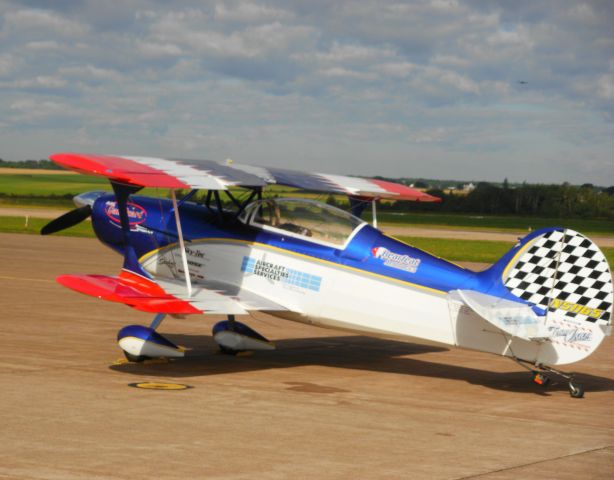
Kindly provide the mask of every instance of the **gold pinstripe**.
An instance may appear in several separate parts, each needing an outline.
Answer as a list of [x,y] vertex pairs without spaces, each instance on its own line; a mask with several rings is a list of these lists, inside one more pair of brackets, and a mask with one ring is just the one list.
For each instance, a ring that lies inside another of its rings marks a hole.
[[[223,243],[228,243],[247,244],[269,249],[275,251],[292,256],[303,258],[320,263],[338,268],[344,269],[386,280],[404,285],[408,285],[423,290],[445,296],[447,292],[390,277],[372,272],[362,270],[352,267],[336,263],[299,253],[294,252],[270,245],[257,242],[253,242],[245,240],[222,238],[207,238],[192,241],[191,244],[216,242]],[[164,247],[153,250],[140,257],[138,262],[142,263],[158,252],[169,250],[176,247],[178,243],[173,243]]]

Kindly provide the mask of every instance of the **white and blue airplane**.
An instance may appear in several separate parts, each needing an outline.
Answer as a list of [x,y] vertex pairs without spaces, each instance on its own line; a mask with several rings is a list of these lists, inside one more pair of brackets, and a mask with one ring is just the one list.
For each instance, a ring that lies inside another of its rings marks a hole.
[[[58,283],[84,294],[123,304],[155,315],[149,326],[133,325],[120,329],[117,342],[130,362],[157,357],[183,357],[185,351],[155,331],[166,315],[211,314],[228,316],[213,327],[213,336],[223,352],[234,353],[245,350],[273,349],[275,345],[234,317],[260,311],[285,319],[362,334],[431,342],[497,354],[511,358],[532,372],[534,382],[545,386],[553,373],[567,379],[572,397],[583,397],[584,389],[572,374],[559,371],[554,366],[576,362],[590,355],[611,331],[614,297],[609,263],[596,245],[578,232],[560,227],[540,229],[523,238],[495,264],[480,273],[463,268],[386,235],[376,228],[375,204],[379,198],[435,202],[440,199],[402,185],[378,180],[224,163],[123,156],[62,153],[49,157],[57,164],[81,173],[108,177],[115,193],[91,192],[74,197],[78,208],[49,223],[40,233],[49,234],[73,225],[91,216],[93,229],[100,241],[125,257],[120,275],[61,275]],[[263,198],[264,187],[277,184],[309,191],[349,195],[354,214],[305,198]],[[170,200],[136,195],[144,186],[170,190]],[[374,226],[368,224],[358,217],[368,203],[373,207]]]

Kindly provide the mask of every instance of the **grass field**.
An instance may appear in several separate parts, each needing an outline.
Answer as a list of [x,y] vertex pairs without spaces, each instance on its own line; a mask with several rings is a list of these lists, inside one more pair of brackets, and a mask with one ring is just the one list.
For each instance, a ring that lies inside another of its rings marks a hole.
[[494,263],[513,246],[513,243],[492,241],[443,239],[401,236],[396,238],[402,241],[439,257],[452,261],[465,261],[487,263]]
[[[515,232],[526,232],[530,229],[535,230],[543,227],[562,226],[587,234],[599,234],[614,235],[614,222],[605,220],[590,220],[578,218],[571,218],[567,219],[511,216],[484,216],[467,214],[411,213],[396,214],[388,212],[378,213],[378,221],[383,224],[394,225],[404,225],[408,224],[425,226],[437,228],[457,228],[481,230],[491,230]],[[365,217],[370,219],[370,215]]]
[[[515,245],[510,242],[505,242],[478,240],[467,240],[443,239],[416,237],[408,237],[400,236],[398,239],[413,246],[450,261],[459,261],[489,263],[494,263]],[[601,249],[608,261],[611,267],[614,265],[614,248],[605,247]]]
[[40,197],[48,195],[53,195],[57,196],[66,195],[73,195],[92,190],[111,190],[110,186],[107,180],[103,178],[94,176],[76,175],[67,173],[65,174],[8,174],[0,175],[0,193],[8,195],[15,195],[26,196],[30,195]]
[[[28,219],[27,226],[25,217],[18,217],[0,216],[0,233],[14,233],[39,234],[42,227],[50,221],[49,219],[31,218]],[[53,235],[85,237],[95,237],[90,221],[85,221],[77,225]]]

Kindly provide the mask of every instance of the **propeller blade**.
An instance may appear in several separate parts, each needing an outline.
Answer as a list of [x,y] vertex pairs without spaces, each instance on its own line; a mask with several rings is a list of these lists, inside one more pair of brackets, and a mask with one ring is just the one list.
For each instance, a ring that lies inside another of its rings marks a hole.
[[88,218],[92,213],[92,209],[90,205],[86,205],[68,212],[50,222],[41,229],[41,235],[48,235],[71,227]]

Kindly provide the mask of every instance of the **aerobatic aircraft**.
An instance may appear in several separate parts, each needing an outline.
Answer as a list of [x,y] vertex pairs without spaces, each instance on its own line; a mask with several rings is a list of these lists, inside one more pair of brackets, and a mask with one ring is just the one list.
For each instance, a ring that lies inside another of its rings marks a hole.
[[[431,342],[497,354],[511,358],[533,373],[533,381],[544,386],[553,374],[567,379],[571,396],[582,397],[585,389],[571,374],[557,370],[554,366],[576,362],[590,355],[611,331],[613,303],[612,277],[606,258],[594,243],[576,231],[558,227],[541,229],[526,236],[490,268],[478,273],[454,264],[384,234],[376,225],[376,203],[380,198],[432,202],[440,199],[409,187],[380,180],[241,165],[229,162],[175,160],[145,157],[60,153],[49,157],[59,165],[84,174],[104,176],[110,180],[114,193],[90,192],[74,197],[78,208],[45,225],[41,233],[48,234],[71,226],[89,217],[99,240],[123,256],[123,268],[117,276],[87,274],[59,276],[57,282],[81,293],[123,304],[155,315],[149,326],[129,325],[118,331],[118,343],[128,359],[136,362],[155,357],[184,357],[185,351],[156,331],[166,315],[227,315],[213,327],[213,337],[224,353],[274,348],[274,344],[234,317],[260,311],[285,319],[362,334]],[[268,197],[262,193],[270,185],[284,185],[310,192],[349,195],[352,213],[310,199]],[[164,198],[135,195],[146,186],[164,190]],[[358,218],[367,205],[373,209],[373,226]]]

